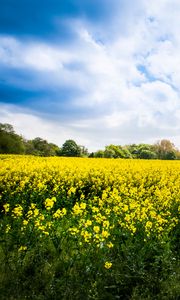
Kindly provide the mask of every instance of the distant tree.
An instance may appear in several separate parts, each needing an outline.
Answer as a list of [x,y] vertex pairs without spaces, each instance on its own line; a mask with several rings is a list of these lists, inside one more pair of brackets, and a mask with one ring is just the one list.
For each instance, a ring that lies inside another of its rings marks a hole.
[[49,149],[50,151],[49,147],[48,142],[45,140],[39,137],[38,137],[34,139],[33,138],[32,143],[38,155],[43,156],[50,156]]
[[175,150],[176,158],[176,159],[180,160],[180,150],[178,149]]
[[49,150],[50,156],[57,156],[60,150],[60,149],[57,145],[53,143],[49,143],[48,146],[49,144]]
[[155,143],[153,147],[155,152],[156,152],[158,158],[161,159],[176,159],[176,150],[175,146],[171,141],[164,139],[160,141],[159,140],[156,144]]
[[30,155],[39,155],[39,153],[35,148],[33,143],[32,140],[24,140],[25,152],[25,154]]
[[176,153],[176,151],[170,151],[166,153],[164,157],[164,159],[169,160],[175,160],[177,158]]
[[94,153],[94,157],[99,158],[103,158],[104,156],[104,151],[103,150],[99,150]]
[[137,152],[136,154],[137,158],[144,159],[153,159],[157,158],[157,153],[156,155],[155,151],[153,151],[152,145],[146,144],[141,144],[137,145]]
[[106,158],[117,158],[117,153],[114,145],[110,145],[105,147],[104,156]]
[[75,141],[73,140],[66,140],[64,144],[62,145],[61,152],[60,151],[61,155],[61,156],[74,157],[80,157],[81,155],[81,147],[77,145]]
[[0,130],[5,132],[8,133],[12,133],[10,134],[15,133],[13,126],[10,124],[6,123],[2,124],[4,123],[0,123]]
[[84,146],[79,146],[81,151],[80,156],[83,157],[88,157],[89,156],[88,149]]
[[91,152],[88,157],[90,158],[94,158],[95,157],[95,153],[93,152]]
[[138,158],[145,159],[156,159],[157,157],[156,153],[150,150],[146,149],[142,149],[138,156]]
[[14,130],[12,125],[8,124],[4,124],[0,123],[0,153],[13,154],[23,154],[25,150],[24,146],[24,142],[22,137],[20,135],[16,134]]
[[59,148],[58,146],[52,143],[49,143],[45,140],[39,137],[36,138],[32,140],[26,141],[25,144],[26,154],[30,154],[35,155],[48,157],[49,156],[54,156],[58,154]]
[[104,156],[104,157],[109,158],[130,158],[131,156],[131,154],[126,147],[123,147],[119,145],[115,145],[111,144],[111,145],[105,147]]
[[132,158],[132,155],[126,146],[124,146],[123,148],[122,146],[122,151],[124,158]]
[[126,147],[130,153],[132,158],[137,158],[138,152],[138,145],[134,144],[129,144],[131,145],[127,145]]
[[133,158],[148,159],[153,159],[157,158],[156,152],[153,149],[152,145],[146,144],[132,144],[127,146],[126,146],[131,154]]

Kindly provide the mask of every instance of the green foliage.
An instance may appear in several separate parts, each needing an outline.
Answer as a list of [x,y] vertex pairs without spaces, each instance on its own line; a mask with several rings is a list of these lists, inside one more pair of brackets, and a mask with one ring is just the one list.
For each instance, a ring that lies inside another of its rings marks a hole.
[[131,158],[132,156],[130,152],[127,147],[123,147],[119,145],[111,145],[113,144],[110,145],[105,147],[104,156],[106,158]]
[[147,149],[143,149],[138,153],[138,157],[142,159],[156,159],[157,157],[156,153]]
[[125,146],[123,147],[122,148],[124,158],[132,158],[132,155],[128,148],[128,147]]
[[157,155],[153,149],[151,145],[147,144],[141,144],[137,145],[135,144],[131,144],[133,145],[126,146],[131,154],[133,158],[148,159],[156,159],[157,157]]
[[81,147],[77,145],[75,141],[73,140],[66,140],[64,144],[62,145],[61,152],[60,151],[61,156],[74,157],[80,157],[81,155]]
[[20,154],[24,153],[25,149],[24,147],[23,138],[15,133],[12,126],[9,124],[1,124],[0,122],[0,153],[11,154],[9,153],[16,154]]
[[80,148],[80,156],[83,157],[88,157],[89,156],[88,149],[84,146],[79,146]]
[[52,143],[48,143],[47,141],[43,139],[38,137],[32,140],[27,140],[23,139],[20,135],[16,134],[14,130],[12,125],[8,124],[1,124],[0,122],[0,153],[9,154],[28,154],[42,156],[53,156],[57,155],[60,150],[58,146]]
[[174,145],[171,141],[164,139],[158,142],[153,146],[158,158],[161,159],[173,160],[176,159],[176,150]]
[[180,150],[176,149],[175,150],[176,159],[180,160],[178,159],[180,159]]
[[59,150],[59,147],[56,145],[52,143],[48,143],[46,140],[42,139],[39,137],[36,138],[32,140],[27,142],[26,147],[26,154],[32,154],[42,156],[56,156]]
[[103,150],[99,150],[94,153],[94,157],[99,158],[103,158],[104,156],[104,151]]
[[169,160],[174,160],[178,157],[176,157],[176,152],[174,151],[168,151],[166,154],[165,152],[164,159]]

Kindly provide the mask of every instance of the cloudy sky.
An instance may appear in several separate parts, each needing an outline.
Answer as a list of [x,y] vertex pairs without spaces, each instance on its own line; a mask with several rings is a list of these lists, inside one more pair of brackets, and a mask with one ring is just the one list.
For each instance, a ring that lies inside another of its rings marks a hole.
[[0,7],[0,123],[11,123],[17,132],[27,138],[42,137],[61,146],[68,139],[73,139],[79,144],[84,145],[91,151],[99,149],[109,144],[124,144],[145,142],[152,143],[163,138],[168,138],[180,148],[180,0],[174,0],[130,0],[12,0],[1,0]]

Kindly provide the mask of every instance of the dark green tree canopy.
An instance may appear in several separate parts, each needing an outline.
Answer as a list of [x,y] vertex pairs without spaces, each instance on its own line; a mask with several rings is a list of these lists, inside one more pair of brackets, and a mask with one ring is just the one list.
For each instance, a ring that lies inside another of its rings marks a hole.
[[75,141],[70,139],[68,141],[67,139],[63,145],[62,144],[61,152],[61,156],[76,157],[82,156],[81,155],[81,147],[77,145]]
[[23,138],[17,134],[15,132],[12,125],[8,124],[4,124],[0,123],[0,153],[11,154],[23,154],[25,150]]
[[106,158],[131,158],[131,154],[128,149],[127,147],[123,147],[119,145],[115,145],[111,144],[111,145],[105,147],[104,156]]
[[26,146],[26,153],[28,154],[32,154],[42,156],[54,156],[58,154],[59,148],[58,146],[52,143],[49,143],[45,140],[39,137],[36,138],[32,140],[27,141]]

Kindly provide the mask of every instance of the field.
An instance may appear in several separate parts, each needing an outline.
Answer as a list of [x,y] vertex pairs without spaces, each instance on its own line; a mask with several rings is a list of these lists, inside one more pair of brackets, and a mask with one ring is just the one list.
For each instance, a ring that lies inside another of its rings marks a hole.
[[63,158],[46,158],[26,156],[0,155],[0,202],[1,206],[0,231],[0,291],[1,299],[19,300],[30,299],[36,300],[53,299],[145,299],[180,299],[180,226],[179,221],[180,205],[180,161],[137,160],[109,159]]

